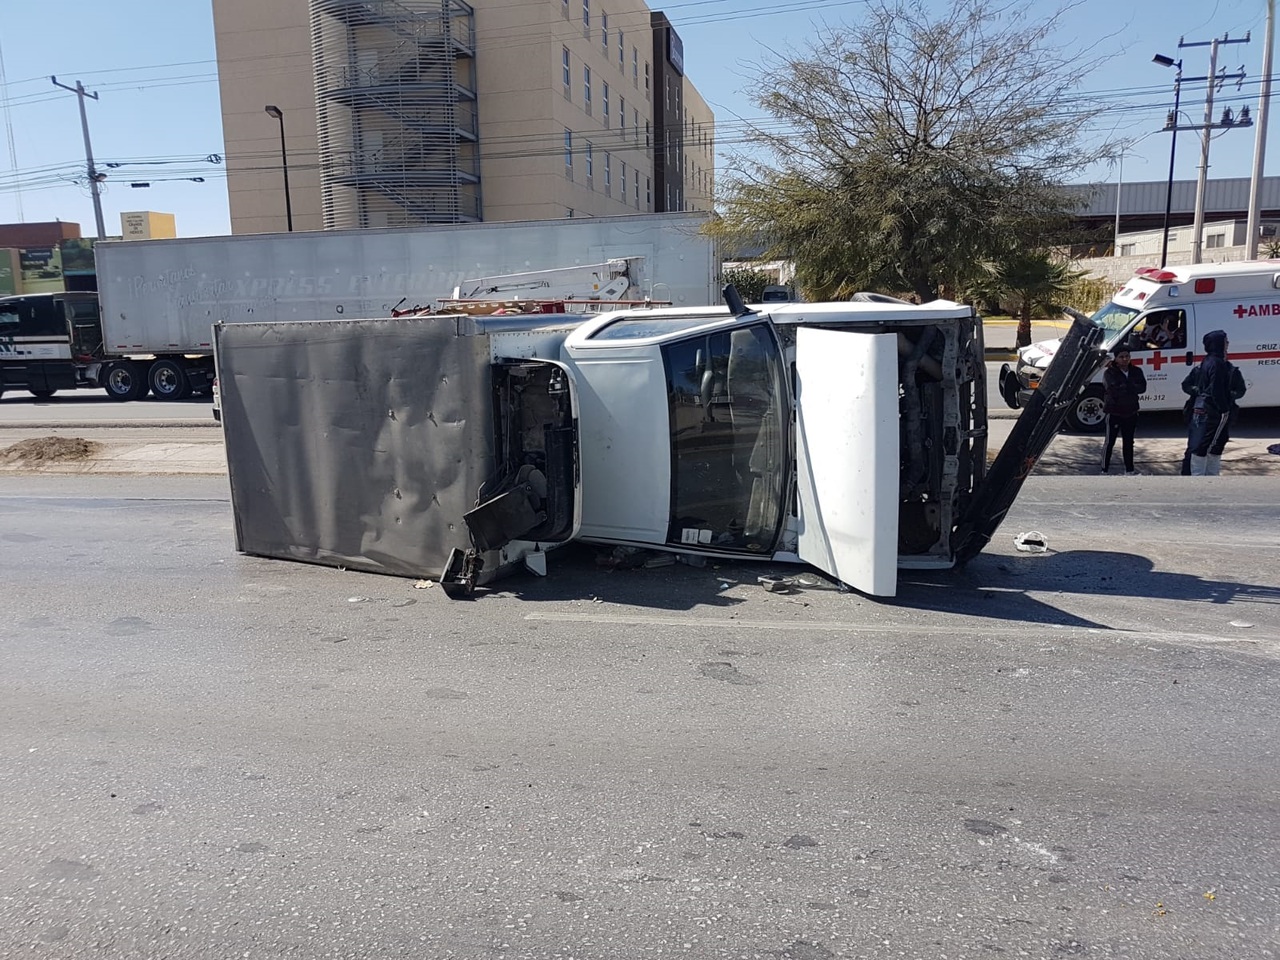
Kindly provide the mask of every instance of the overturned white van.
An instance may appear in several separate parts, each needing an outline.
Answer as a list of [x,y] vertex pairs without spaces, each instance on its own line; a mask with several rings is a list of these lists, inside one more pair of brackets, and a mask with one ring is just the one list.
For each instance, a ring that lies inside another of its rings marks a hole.
[[463,595],[519,563],[544,574],[548,550],[571,539],[725,558],[805,562],[870,595],[893,596],[899,567],[950,567],[976,554],[986,544],[1074,397],[1105,356],[1106,330],[1082,320],[1071,329],[1033,402],[988,472],[982,323],[969,306],[872,302],[743,306],[729,288],[726,307],[627,310],[598,316],[432,317],[217,326],[215,344],[238,547],[248,553],[410,576],[440,577],[452,595]]

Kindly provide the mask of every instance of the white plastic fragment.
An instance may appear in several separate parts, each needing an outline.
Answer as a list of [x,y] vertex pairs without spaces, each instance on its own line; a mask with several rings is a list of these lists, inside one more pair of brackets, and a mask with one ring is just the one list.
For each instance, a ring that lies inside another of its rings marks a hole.
[[1252,628],[1256,625],[1252,623],[1244,621],[1230,621],[1231,626],[1239,628]]
[[1047,539],[1044,534],[1038,531],[1020,532],[1014,539],[1015,548],[1021,552],[1036,553],[1043,553],[1048,550]]

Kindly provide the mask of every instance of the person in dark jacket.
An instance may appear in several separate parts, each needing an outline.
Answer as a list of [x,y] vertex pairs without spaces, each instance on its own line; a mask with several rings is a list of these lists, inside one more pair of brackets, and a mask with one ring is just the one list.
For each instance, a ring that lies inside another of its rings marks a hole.
[[1225,331],[1217,330],[1206,333],[1203,339],[1206,357],[1184,382],[1183,389],[1191,395],[1188,446],[1190,473],[1194,476],[1215,476],[1220,474],[1222,452],[1229,439],[1229,427],[1238,405],[1237,400],[1244,395],[1246,387],[1243,376],[1238,369],[1225,358],[1229,342]]
[[1147,388],[1145,376],[1140,367],[1132,364],[1129,347],[1121,345],[1115,349],[1113,359],[1107,362],[1104,372],[1104,412],[1106,416],[1106,437],[1103,449],[1101,473],[1108,473],[1117,435],[1122,439],[1122,453],[1126,475],[1136,475],[1134,463],[1134,440],[1140,404],[1140,396]]

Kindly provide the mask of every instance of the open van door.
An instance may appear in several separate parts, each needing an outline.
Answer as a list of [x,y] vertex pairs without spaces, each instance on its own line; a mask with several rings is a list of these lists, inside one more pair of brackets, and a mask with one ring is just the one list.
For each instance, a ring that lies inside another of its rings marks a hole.
[[1031,396],[983,481],[975,490],[968,506],[957,525],[954,539],[956,563],[963,563],[977,555],[990,540],[1004,518],[1025,481],[1057,432],[1084,385],[1094,377],[1111,349],[1131,332],[1141,315],[1134,316],[1127,325],[1113,331],[1097,325],[1084,315],[1072,312],[1074,320],[1037,388]]
[[897,576],[899,453],[897,336],[800,327],[796,332],[796,442],[799,532],[797,552],[800,558],[858,590],[877,596],[895,596]]

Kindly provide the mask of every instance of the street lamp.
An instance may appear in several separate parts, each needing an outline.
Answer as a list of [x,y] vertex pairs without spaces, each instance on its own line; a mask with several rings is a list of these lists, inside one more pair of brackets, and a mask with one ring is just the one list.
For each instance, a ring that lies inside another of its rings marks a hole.
[[1165,128],[1171,132],[1170,161],[1163,226],[1163,234],[1161,260],[1161,268],[1166,267],[1169,241],[1169,228],[1174,178],[1174,170],[1176,151],[1176,140],[1178,129],[1178,115],[1180,96],[1180,87],[1182,79],[1182,59],[1175,60],[1165,55],[1156,54],[1152,59],[1154,63],[1166,67],[1176,67],[1174,86],[1174,104]]
[[293,227],[290,190],[288,173],[286,144],[283,113],[277,105],[266,105],[264,109],[267,114],[279,122],[281,147],[281,154],[285,200],[286,210],[287,228],[289,232],[293,232]]

